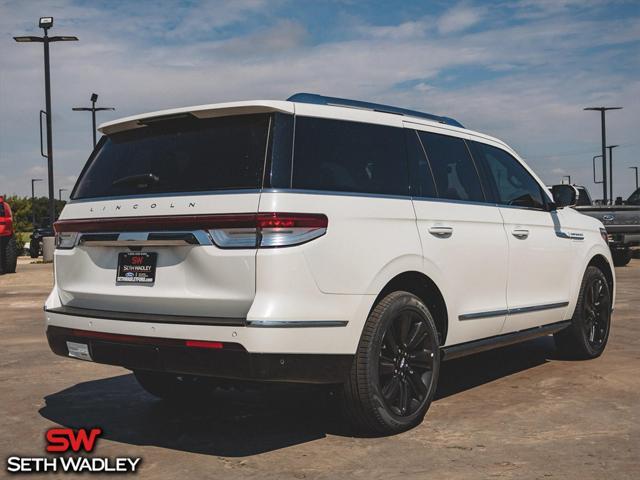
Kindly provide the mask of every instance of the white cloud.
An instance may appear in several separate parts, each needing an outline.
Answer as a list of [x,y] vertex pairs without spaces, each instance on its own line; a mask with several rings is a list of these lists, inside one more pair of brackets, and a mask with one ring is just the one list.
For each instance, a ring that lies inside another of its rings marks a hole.
[[437,25],[440,33],[447,34],[463,31],[476,24],[482,19],[483,13],[482,9],[462,4],[460,4],[450,9],[438,19]]
[[46,175],[47,171],[47,167],[43,166],[33,166],[24,172],[28,175],[33,176],[41,176]]
[[[143,12],[134,4],[123,4],[115,10],[104,11],[60,0],[54,10],[57,34],[78,34],[79,44],[57,44],[52,47],[52,74],[56,187],[70,187],[92,147],[89,115],[71,112],[71,106],[85,105],[92,90],[100,94],[99,104],[117,107],[116,112],[100,112],[99,122],[141,112],[179,106],[249,98],[284,98],[299,90],[384,102],[449,115],[474,128],[503,138],[527,157],[543,177],[557,178],[552,169],[561,168],[587,183],[591,174],[589,148],[598,149],[598,119],[580,109],[588,103],[605,101],[625,105],[625,110],[610,115],[609,136],[613,143],[629,142],[639,121],[640,84],[637,73],[638,55],[626,55],[627,69],[604,69],[599,66],[615,64],[618,45],[640,40],[640,22],[633,18],[622,20],[590,20],[569,15],[496,26],[482,22],[486,13],[468,2],[455,6],[440,17],[425,16],[383,26],[357,21],[347,25],[339,40],[317,40],[297,21],[275,15],[273,6],[260,2],[242,2],[237,6],[219,5],[220,19],[208,30],[206,21],[196,19],[198,7],[189,11],[160,4],[156,10]],[[42,51],[36,46],[7,43],[0,51],[0,170],[8,179],[0,181],[0,191],[29,192],[29,177],[24,166],[40,160],[37,115],[42,106]],[[0,1],[0,36],[37,31],[27,20],[40,15],[31,2],[8,3]],[[225,27],[262,14],[261,21],[233,35],[216,33]],[[457,68],[490,71],[489,79],[484,81],[454,73]],[[636,161],[631,149],[619,149],[620,169]],[[568,151],[588,152],[567,156],[555,156]],[[626,188],[626,178],[619,174],[620,188]],[[169,17],[175,24],[169,28],[165,23]]]

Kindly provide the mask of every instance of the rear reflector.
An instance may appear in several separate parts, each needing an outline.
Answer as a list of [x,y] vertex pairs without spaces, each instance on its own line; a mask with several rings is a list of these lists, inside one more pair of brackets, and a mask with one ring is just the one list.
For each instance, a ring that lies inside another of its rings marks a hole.
[[160,346],[201,348],[218,349],[245,350],[240,344],[234,343],[225,343],[217,341],[188,340],[164,338],[139,336],[102,332],[70,329],[70,336],[78,338],[86,338],[109,342],[118,343],[146,345]]
[[202,348],[219,349],[223,348],[223,342],[208,341],[190,340],[186,340],[184,344],[188,347]]

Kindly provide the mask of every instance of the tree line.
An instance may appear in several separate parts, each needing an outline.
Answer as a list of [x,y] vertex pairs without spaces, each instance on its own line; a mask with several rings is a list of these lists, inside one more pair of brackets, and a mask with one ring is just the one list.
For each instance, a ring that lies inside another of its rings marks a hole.
[[[13,195],[4,197],[6,202],[10,205],[13,214],[14,224],[14,230],[18,232],[31,232],[36,228],[48,226],[48,197],[35,197],[33,204],[35,208],[35,227],[32,221],[32,197]],[[57,216],[61,212],[66,202],[55,199],[55,203]]]

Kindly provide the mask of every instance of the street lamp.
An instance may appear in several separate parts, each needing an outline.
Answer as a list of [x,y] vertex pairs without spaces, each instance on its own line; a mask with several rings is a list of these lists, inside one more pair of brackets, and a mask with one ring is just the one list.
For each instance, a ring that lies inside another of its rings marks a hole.
[[90,99],[92,103],[92,107],[73,107],[72,110],[75,111],[92,111],[92,122],[93,146],[95,149],[96,143],[96,117],[95,115],[96,111],[115,110],[115,108],[111,107],[96,107],[95,104],[98,98],[98,94],[92,93]]
[[567,178],[568,180],[568,184],[571,184],[571,177],[570,175],[566,175],[562,177],[562,183],[564,183],[564,179]]
[[603,180],[603,201],[606,206],[607,203],[607,183],[606,160],[606,137],[605,114],[606,110],[615,110],[624,108],[622,107],[588,107],[583,110],[599,111],[601,114],[601,125],[602,147],[602,158]]
[[62,192],[64,191],[68,191],[68,189],[64,188],[59,188],[59,200],[61,203],[62,199]]
[[636,170],[635,171],[635,183],[636,191],[639,187],[638,186],[638,167],[634,166],[628,168]]
[[68,41],[76,41],[79,39],[74,36],[48,36],[48,31],[53,25],[53,17],[40,17],[38,26],[44,30],[44,36],[40,37],[36,36],[20,36],[14,37],[15,41],[20,43],[31,42],[39,42],[44,44],[44,63],[45,85],[46,117],[47,147],[48,180],[49,206],[49,219],[51,227],[55,219],[54,180],[53,175],[53,157],[51,113],[50,63],[49,54],[49,45],[51,42]]
[[613,189],[613,183],[612,152],[613,148],[615,148],[619,146],[620,145],[611,145],[606,147],[609,151],[609,189],[610,197],[613,203],[614,198]]
[[32,223],[34,230],[35,228],[36,221],[35,208],[35,200],[34,187],[34,183],[37,182],[42,181],[42,179],[37,178],[35,179],[31,179],[31,190],[32,196],[31,194],[32,212]]

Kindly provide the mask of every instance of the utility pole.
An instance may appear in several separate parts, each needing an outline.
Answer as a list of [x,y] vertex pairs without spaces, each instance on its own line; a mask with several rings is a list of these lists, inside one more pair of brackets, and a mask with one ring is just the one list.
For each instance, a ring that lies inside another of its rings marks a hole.
[[638,182],[638,167],[634,166],[628,168],[636,170],[635,171],[635,185],[636,191],[639,187]]
[[73,107],[72,110],[75,111],[88,111],[92,112],[92,126],[93,144],[94,150],[97,142],[96,139],[96,111],[115,110],[115,108],[111,107],[96,107],[95,104],[98,98],[98,94],[92,93],[90,99],[92,103],[92,107]]
[[603,201],[606,206],[607,202],[608,196],[607,193],[607,176],[606,153],[606,131],[605,116],[605,112],[609,110],[616,110],[624,108],[622,107],[588,107],[583,110],[599,111],[601,114],[601,126],[602,148],[602,158],[603,180]]
[[42,179],[37,178],[35,179],[31,179],[31,191],[32,213],[32,225],[35,230],[36,223],[35,206],[35,200],[34,183],[40,181],[42,181]]
[[606,147],[609,151],[609,194],[612,201],[612,203],[615,199],[613,191],[613,173],[612,152],[613,148],[615,148],[619,146],[620,145],[611,145]]
[[52,229],[56,214],[54,191],[53,162],[51,97],[50,78],[50,69],[49,46],[50,42],[67,41],[76,41],[79,39],[74,36],[58,36],[48,37],[48,31],[53,25],[53,17],[40,17],[38,26],[44,30],[44,36],[40,37],[36,36],[22,36],[14,37],[15,41],[20,43],[29,42],[38,42],[43,43],[44,47],[45,98],[46,108],[47,157],[48,175],[49,213],[49,222]]

